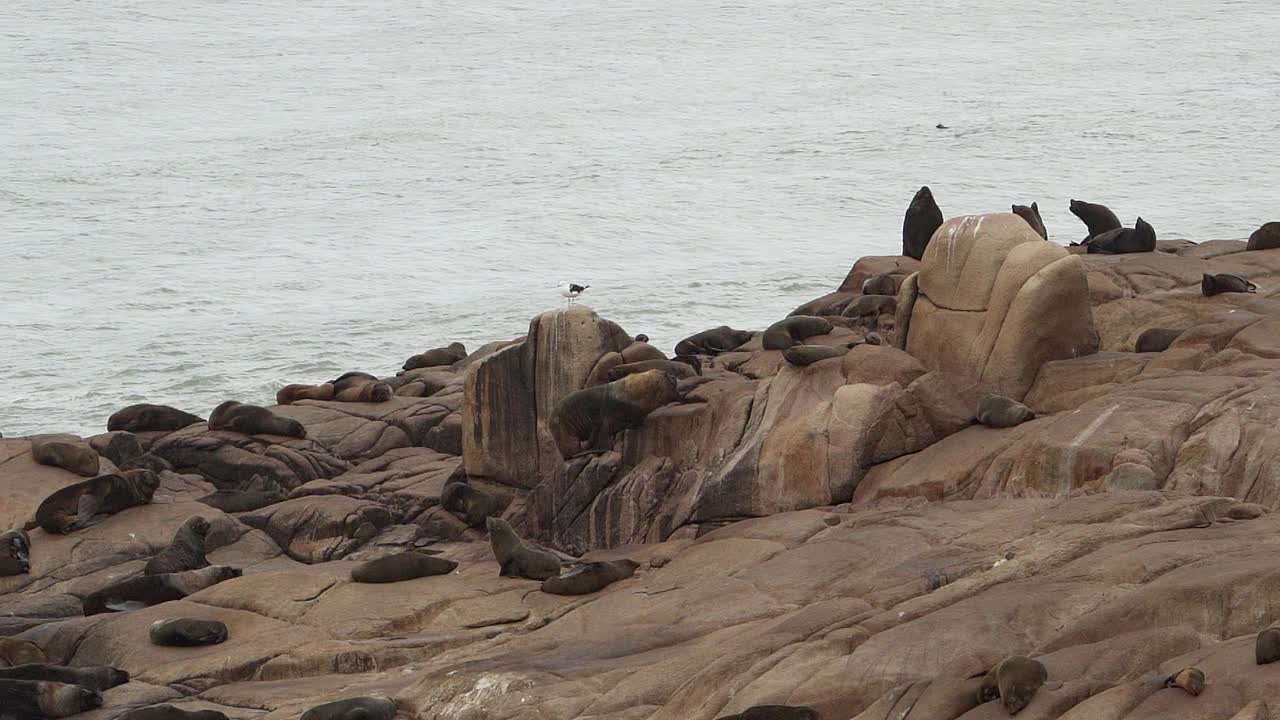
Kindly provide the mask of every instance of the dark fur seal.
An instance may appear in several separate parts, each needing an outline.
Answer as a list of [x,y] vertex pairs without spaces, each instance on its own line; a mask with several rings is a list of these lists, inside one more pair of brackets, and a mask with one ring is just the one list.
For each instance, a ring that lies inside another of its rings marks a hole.
[[1179,688],[1194,696],[1201,694],[1206,686],[1206,675],[1200,668],[1192,666],[1180,670],[1167,678],[1165,682],[1165,688]]
[[832,331],[832,324],[822,317],[797,315],[788,317],[771,325],[764,333],[762,337],[762,342],[764,350],[782,350],[800,343],[810,337],[827,334]]
[[62,718],[103,706],[100,692],[82,686],[55,682],[22,680],[0,680],[0,699],[4,700],[0,708],[0,718],[7,720],[45,720],[49,718]]
[[170,704],[160,704],[131,710],[120,716],[117,720],[228,720],[227,716],[221,712],[213,710],[184,710]]
[[1085,202],[1072,199],[1069,206],[1070,211],[1087,226],[1087,234],[1084,240],[1086,242],[1093,237],[1122,227],[1119,219],[1111,210],[1104,205]]
[[692,364],[681,361],[653,359],[618,365],[607,372],[606,377],[608,381],[615,381],[627,376],[651,370],[658,370],[671,375],[679,380],[699,375]]
[[1225,274],[1202,274],[1201,292],[1204,296],[1208,297],[1224,293],[1256,293],[1257,285],[1248,280],[1235,275]]
[[701,376],[703,373],[703,368],[701,360],[697,355],[677,355],[670,360],[673,362],[684,363],[693,369],[696,375]]
[[486,522],[494,555],[500,565],[500,576],[519,577],[539,581],[544,581],[559,575],[561,568],[560,560],[556,555],[522,540],[505,520],[491,517]]
[[210,522],[199,516],[187,519],[177,530],[171,543],[151,559],[144,568],[144,575],[154,575],[178,572],[206,567],[210,564],[205,556],[205,541],[210,528]]
[[752,338],[752,332],[735,330],[727,326],[719,327],[697,333],[679,342],[674,349],[677,356],[707,355],[714,355],[735,350]]
[[174,618],[154,622],[149,629],[149,640],[157,646],[188,647],[208,646],[222,643],[228,638],[228,631],[226,625],[220,621],[189,618]]
[[94,524],[100,515],[110,515],[132,506],[148,504],[159,485],[159,477],[149,470],[131,470],[126,472],[103,475],[59,489],[45,499],[38,507],[35,514],[35,523],[48,533],[63,534]]
[[217,492],[200,498],[196,501],[227,513],[251,512],[283,501],[288,497],[283,493],[274,490],[252,491],[241,491],[227,490]]
[[623,363],[633,363],[651,360],[667,360],[666,355],[661,351],[646,342],[642,342],[636,341],[624,348],[620,353]]
[[168,406],[151,404],[136,404],[117,411],[108,419],[108,431],[122,430],[136,433],[156,431],[169,432],[180,430],[194,424],[204,422],[202,418]]
[[457,568],[458,564],[453,561],[428,555],[412,550],[365,562],[350,571],[353,582],[374,584],[400,582],[425,577],[448,574]]
[[16,575],[29,573],[31,565],[30,556],[30,538],[26,531],[19,528],[0,534],[0,577]]
[[978,704],[1000,699],[1006,711],[1011,715],[1015,714],[1025,708],[1031,701],[1035,693],[1048,679],[1047,669],[1040,661],[1021,656],[1012,656],[998,663],[983,679],[978,692]]
[[763,705],[755,706],[735,715],[721,717],[717,720],[822,720],[821,715],[814,709],[803,706]]
[[1090,238],[1087,243],[1086,248],[1087,253],[1115,254],[1122,254],[1146,252],[1155,252],[1157,237],[1153,227],[1140,217],[1136,220],[1134,228],[1119,228],[1111,230]]
[[90,446],[98,452],[100,456],[105,457],[121,469],[132,469],[134,464],[145,452],[140,440],[135,434],[125,431],[113,431],[89,439]]
[[878,326],[880,316],[886,314],[893,315],[897,308],[897,297],[893,295],[863,295],[847,305],[841,314],[845,317],[857,320],[859,325],[868,328],[874,328]]
[[1043,238],[1047,240],[1048,235],[1038,208],[1038,204],[1034,202],[1030,207],[1016,204],[1012,205],[1012,212],[1022,218]]
[[646,334],[640,333],[642,334],[637,334],[634,338],[636,342],[641,342],[646,343],[650,342],[650,338]]
[[1256,664],[1260,665],[1274,663],[1280,660],[1280,627],[1271,627],[1260,632],[1256,638],[1255,651]]
[[862,285],[861,291],[863,295],[872,295],[895,296],[897,292],[896,282],[891,274],[878,274],[865,279]]
[[1256,230],[1249,236],[1246,246],[1247,251],[1274,249],[1280,248],[1280,222],[1271,221],[1264,224]]
[[1185,329],[1150,328],[1141,333],[1135,343],[1135,352],[1139,353],[1156,352],[1162,352],[1168,349],[1173,342],[1184,333]]
[[616,381],[572,392],[563,398],[552,411],[548,424],[562,457],[569,460],[583,450],[582,443],[586,443],[588,453],[607,449],[613,436],[626,429],[640,425],[649,413],[678,399],[676,379],[662,371],[653,370],[628,376]]
[[988,427],[999,428],[1005,428],[1014,427],[1035,418],[1035,413],[1026,405],[1001,395],[990,394],[985,396],[979,401],[976,414],[977,422]]
[[226,401],[215,408],[208,421],[209,430],[238,432],[247,435],[274,435],[299,438],[306,438],[306,430],[299,421],[277,415],[263,407],[245,404],[235,401]]
[[792,366],[805,367],[820,361],[843,356],[848,353],[849,348],[844,346],[799,345],[782,350],[783,358]]
[[129,672],[112,667],[99,666],[69,667],[44,663],[31,663],[0,669],[0,679],[9,680],[47,681],[81,686],[102,692],[130,681]]
[[30,641],[20,640],[8,637],[0,637],[0,667],[8,667],[26,664],[43,664],[48,662],[48,658],[42,649]]
[[944,221],[943,215],[936,202],[928,186],[922,186],[915,194],[905,214],[902,231],[902,255],[921,260],[931,238]]
[[289,405],[297,401],[306,399],[323,401],[333,399],[335,391],[334,386],[328,382],[320,385],[293,384],[287,385],[279,390],[276,395],[276,405]]
[[177,600],[216,584],[243,575],[239,568],[222,565],[215,565],[200,569],[161,575],[145,575],[124,580],[92,593],[82,600],[85,616],[109,612],[123,611],[153,605],[172,600]]
[[465,345],[455,342],[446,347],[432,349],[420,354],[412,356],[403,364],[402,369],[406,371],[424,368],[450,366],[464,359],[467,354]]
[[541,587],[542,592],[550,594],[571,596],[595,593],[615,582],[631,577],[639,566],[637,562],[627,559],[582,563],[557,576],[545,580]]
[[486,518],[499,515],[505,509],[505,505],[500,498],[463,482],[448,482],[442,490],[439,504],[447,511],[459,515],[469,527],[478,528],[484,526]]
[[396,713],[396,706],[393,700],[383,697],[356,697],[323,704],[312,708],[303,713],[300,720],[393,720]]
[[367,373],[359,372],[350,372],[342,375],[331,382],[335,389],[334,400],[342,402],[360,402],[379,403],[388,401],[393,397],[394,391],[390,385]]
[[64,436],[33,436],[31,440],[31,450],[33,458],[39,464],[62,468],[85,477],[93,477],[98,475],[100,466],[99,454],[87,442],[70,439]]

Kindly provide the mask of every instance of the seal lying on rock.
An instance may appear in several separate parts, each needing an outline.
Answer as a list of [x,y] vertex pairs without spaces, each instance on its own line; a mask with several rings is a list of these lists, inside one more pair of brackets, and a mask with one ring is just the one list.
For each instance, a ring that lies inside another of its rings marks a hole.
[[274,490],[248,491],[222,490],[200,498],[196,501],[227,513],[251,512],[283,501],[288,498],[284,493]]
[[209,430],[238,432],[247,435],[274,435],[299,438],[306,438],[306,430],[299,421],[277,415],[263,407],[245,404],[235,401],[226,401],[215,408],[208,421]]
[[561,567],[560,559],[551,552],[544,550],[522,540],[505,520],[491,517],[486,520],[492,549],[500,567],[500,576],[518,577],[539,581],[544,581],[559,575]]
[[35,514],[35,523],[48,533],[63,534],[94,524],[96,516],[113,514],[129,507],[150,503],[153,495],[159,484],[159,477],[151,470],[131,470],[126,472],[103,475],[59,489],[45,499],[38,507]]
[[20,680],[0,680],[0,699],[4,700],[0,713],[6,720],[42,720],[46,718],[63,718],[102,706],[102,698],[99,692],[82,686],[55,682]]
[[120,716],[117,720],[228,720],[227,716],[221,712],[213,710],[184,710],[170,704],[161,704],[131,710]]
[[790,316],[771,325],[764,333],[762,337],[762,342],[764,350],[782,350],[795,345],[810,337],[829,333],[832,329],[831,323],[824,318],[813,316]]
[[168,406],[151,404],[136,404],[122,409],[111,415],[108,421],[108,431],[122,430],[135,433],[156,431],[169,432],[180,430],[194,424],[204,422],[204,419],[186,412]]
[[361,372],[349,372],[332,381],[335,391],[333,400],[343,402],[361,402],[378,403],[390,401],[394,392],[391,386],[372,375]]
[[891,316],[896,312],[897,304],[897,297],[893,295],[864,295],[846,306],[841,315],[858,321],[859,325],[871,329],[878,327],[880,316],[887,314]]
[[803,706],[763,705],[750,708],[736,715],[724,716],[717,720],[821,720],[821,715],[811,708]]
[[353,582],[374,584],[399,582],[424,577],[448,574],[457,568],[458,564],[453,561],[428,555],[414,551],[408,551],[365,562],[350,571]]
[[130,682],[129,672],[112,667],[99,666],[69,667],[43,663],[31,663],[0,669],[0,680],[15,680],[44,681],[83,686],[100,692]]
[[242,572],[239,568],[223,565],[215,565],[201,569],[161,575],[145,575],[124,580],[92,593],[82,600],[85,616],[109,612],[124,611],[180,599],[221,582],[241,576]]
[[1003,660],[984,676],[980,686],[977,699],[980,704],[1000,699],[1006,711],[1011,715],[1016,714],[1028,705],[1036,692],[1048,679],[1047,669],[1041,662],[1022,656],[1012,656]]
[[1194,696],[1201,695],[1206,685],[1206,675],[1200,668],[1192,666],[1180,670],[1167,678],[1165,682],[1165,688],[1179,688]]
[[1088,233],[1080,245],[1088,242],[1090,238],[1122,227],[1119,219],[1109,208],[1104,205],[1085,202],[1072,199],[1069,206],[1070,212],[1087,225]]
[[0,535],[0,577],[30,573],[30,539],[28,533],[21,529],[13,529]]
[[406,371],[424,368],[450,366],[466,358],[467,353],[464,344],[455,342],[444,348],[436,348],[411,357],[403,364],[402,369]]
[[1117,228],[1092,237],[1087,241],[1086,248],[1087,253],[1118,254],[1149,252],[1155,252],[1157,237],[1153,227],[1138,216],[1134,228]]
[[1185,329],[1150,328],[1141,333],[1135,343],[1135,352],[1139,353],[1156,352],[1163,352],[1180,336],[1184,333]]
[[396,705],[391,699],[383,697],[356,697],[327,703],[311,708],[302,714],[301,720],[392,720],[396,713]]
[[222,643],[228,638],[228,631],[226,625],[220,621],[189,618],[174,618],[154,622],[151,626],[149,632],[150,641],[157,646],[186,647],[208,646]]
[[296,401],[305,399],[325,401],[333,399],[335,391],[334,386],[328,382],[320,385],[293,384],[287,385],[279,390],[276,395],[276,405],[289,405]]
[[883,295],[885,296],[896,295],[897,291],[897,287],[892,275],[888,274],[877,274],[869,277],[865,279],[862,285],[861,291],[863,295]]
[[33,436],[31,440],[31,450],[33,458],[39,464],[63,468],[71,472],[87,477],[99,475],[100,462],[99,455],[87,442],[72,439],[68,436]]
[[582,443],[587,443],[587,452],[607,450],[612,437],[623,430],[640,425],[649,413],[678,399],[677,380],[663,371],[649,370],[602,385],[582,389],[566,395],[553,409],[548,424],[561,456],[569,460],[582,450]]
[[845,356],[850,348],[844,346],[796,345],[782,351],[783,357],[790,365],[804,367],[822,360]]
[[573,567],[563,574],[545,580],[540,588],[543,593],[571,596],[595,593],[615,582],[631,577],[639,566],[637,562],[627,559],[583,563]]
[[1044,239],[1048,239],[1047,232],[1038,208],[1038,204],[1034,202],[1030,207],[1022,205],[1012,204],[1012,212],[1022,218]]
[[205,556],[205,541],[210,528],[210,522],[199,516],[187,519],[177,530],[171,543],[152,558],[144,568],[144,574],[152,575],[179,572],[207,567],[209,563]]
[[1202,274],[1201,291],[1203,296],[1208,297],[1223,293],[1257,293],[1257,285],[1246,279],[1235,275],[1225,274]]
[[1256,664],[1260,665],[1274,663],[1280,660],[1280,627],[1271,627],[1260,632],[1256,638],[1255,651]]
[[915,194],[905,214],[902,231],[902,255],[921,260],[931,238],[944,221],[943,215],[937,204],[928,186],[922,186]]
[[[627,376],[653,370],[659,370],[671,375],[678,380],[694,377],[698,375],[693,365],[687,362],[663,359],[661,360],[653,359],[619,365],[609,370],[606,374],[607,381],[615,381]],[[695,360],[697,356],[689,356]]]
[[447,511],[459,515],[469,527],[478,528],[484,525],[486,518],[499,515],[505,508],[505,503],[499,498],[463,482],[451,482],[446,484],[441,493],[440,504]]
[[1005,428],[1014,427],[1035,418],[1035,413],[1026,405],[1001,395],[989,394],[980,399],[975,417],[980,424],[995,428]]
[[726,325],[697,333],[679,342],[675,347],[676,356],[705,355],[714,355],[735,350],[752,338],[752,332],[735,330]]
[[6,637],[0,637],[0,667],[7,667],[26,664],[43,664],[48,662],[47,656],[40,647],[29,641]]
[[1256,230],[1249,236],[1246,246],[1247,251],[1274,249],[1280,248],[1280,222],[1271,221],[1264,224]]

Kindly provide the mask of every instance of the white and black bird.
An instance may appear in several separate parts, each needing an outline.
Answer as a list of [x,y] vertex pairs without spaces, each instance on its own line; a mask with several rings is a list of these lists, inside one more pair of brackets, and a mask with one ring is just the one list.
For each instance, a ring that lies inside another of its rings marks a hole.
[[576,284],[565,281],[560,281],[558,288],[560,295],[568,300],[568,304],[572,304],[574,300],[589,288],[589,286]]

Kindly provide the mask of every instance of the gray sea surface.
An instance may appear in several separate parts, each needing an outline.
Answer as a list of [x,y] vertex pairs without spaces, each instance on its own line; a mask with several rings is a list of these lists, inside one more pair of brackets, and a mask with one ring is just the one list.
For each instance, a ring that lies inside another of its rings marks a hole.
[[9,436],[46,431],[101,432],[111,411],[138,401],[168,403],[203,415],[225,398],[264,403],[285,382],[322,382],[347,369],[392,374],[409,355],[456,340],[470,347],[523,334],[531,317],[562,302],[553,287],[561,278],[592,286],[584,301],[632,333],[644,332],[665,349],[692,332],[720,324],[759,329],[836,286],[860,255],[898,253],[903,212],[916,188],[928,183],[946,215],[1008,210],[1011,203],[1039,202],[1053,240],[1078,240],[1085,227],[1066,211],[1071,197],[1109,204],[1127,225],[1140,213],[1164,238],[1239,239],[1280,213],[1280,53],[1280,6],[1272,0],[1075,0],[836,2],[832,0],[430,0],[211,0],[7,0],[0,9],[0,431]]

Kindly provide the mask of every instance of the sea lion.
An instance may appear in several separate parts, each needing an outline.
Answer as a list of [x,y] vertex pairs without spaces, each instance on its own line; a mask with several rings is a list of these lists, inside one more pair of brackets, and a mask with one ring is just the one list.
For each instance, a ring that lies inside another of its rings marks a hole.
[[69,667],[45,663],[30,663],[0,669],[0,680],[21,680],[54,682],[81,686],[102,692],[130,681],[129,672],[112,667],[95,666]]
[[401,368],[406,371],[424,368],[450,366],[466,358],[466,349],[463,344],[455,342],[446,347],[432,349],[420,354],[413,356],[406,360]]
[[131,710],[120,716],[117,720],[228,720],[227,716],[221,712],[213,710],[184,710],[170,704],[160,704]]
[[478,528],[484,525],[486,518],[499,515],[505,509],[505,505],[500,498],[463,482],[450,481],[441,489],[440,504],[444,509],[461,517],[469,527]]
[[771,325],[764,333],[762,337],[762,342],[764,350],[782,350],[795,345],[810,337],[830,333],[833,327],[829,321],[821,317],[797,315],[788,317]]
[[500,576],[518,577],[539,581],[544,581],[559,575],[561,567],[560,559],[553,554],[521,539],[506,521],[495,517],[486,518],[486,524],[495,557],[500,565]]
[[736,715],[724,716],[717,720],[821,720],[821,715],[814,709],[802,706],[766,705],[752,707]]
[[393,397],[394,391],[390,385],[367,373],[359,372],[349,372],[340,376],[331,382],[335,390],[333,400],[341,402],[365,402],[376,403],[387,402]]
[[100,707],[103,699],[99,692],[82,686],[55,682],[22,680],[0,680],[0,697],[4,702],[0,709],[0,718],[7,720],[45,720],[49,718],[62,718]]
[[206,519],[197,516],[187,519],[177,530],[170,544],[150,559],[144,568],[144,575],[154,575],[178,572],[206,567],[210,564],[205,556],[205,540],[211,526]]
[[606,375],[607,381],[615,381],[627,376],[651,370],[658,370],[671,375],[678,380],[698,376],[692,364],[680,361],[654,359],[622,364],[612,368]]
[[1166,688],[1179,688],[1193,696],[1197,696],[1202,693],[1206,685],[1206,677],[1204,672],[1198,667],[1191,666],[1180,670],[1167,678],[1164,684]]
[[396,706],[393,700],[383,697],[356,697],[323,704],[312,708],[303,713],[300,720],[392,720],[396,713]]
[[62,468],[85,477],[98,476],[100,465],[99,453],[86,442],[66,436],[55,436],[41,435],[31,437],[31,452],[34,460],[39,464]]
[[1161,352],[1167,350],[1174,341],[1186,331],[1184,329],[1150,328],[1141,333],[1135,343],[1135,353]]
[[0,577],[16,575],[29,573],[31,565],[30,558],[30,538],[26,531],[19,529],[12,529],[0,535]]
[[792,366],[805,367],[822,360],[841,357],[848,353],[849,348],[845,346],[797,345],[782,351],[784,359]]
[[944,221],[943,215],[936,202],[928,186],[922,186],[915,194],[905,214],[902,230],[902,255],[921,260],[931,238]]
[[896,296],[897,290],[896,283],[892,275],[888,274],[880,274],[871,276],[864,280],[861,290],[863,295],[873,295]]
[[1274,249],[1280,248],[1280,222],[1271,221],[1264,224],[1252,233],[1249,237],[1246,246],[1246,251]]
[[196,501],[227,513],[237,513],[254,511],[283,501],[288,498],[284,493],[274,490],[250,491],[221,490],[197,499]]
[[116,612],[154,605],[171,600],[177,600],[223,581],[242,576],[242,572],[239,568],[223,565],[213,565],[202,569],[159,575],[143,575],[118,582],[90,594],[82,600],[85,616],[109,612]]
[[1138,216],[1134,228],[1117,228],[1089,238],[1086,244],[1086,253],[1121,254],[1148,252],[1155,252],[1157,238],[1153,227]]
[[180,430],[194,424],[204,422],[202,418],[168,406],[152,404],[135,404],[120,410],[109,417],[107,431],[123,430],[136,433],[153,431],[170,432]]
[[985,675],[979,688],[977,697],[979,705],[999,698],[1007,712],[1012,715],[1020,711],[1030,703],[1035,693],[1048,679],[1047,669],[1041,662],[1022,656],[1012,656],[1003,660]]
[[1040,214],[1037,203],[1033,202],[1030,207],[1022,205],[1012,204],[1012,212],[1022,218],[1044,239],[1048,239],[1047,232]]
[[735,350],[752,338],[752,332],[735,330],[727,326],[720,326],[715,328],[697,333],[682,340],[675,347],[675,354],[679,356],[702,355],[715,355]]
[[1223,293],[1256,293],[1257,285],[1246,279],[1235,275],[1225,274],[1202,274],[1201,292],[1206,298]]
[[247,435],[273,435],[300,438],[306,438],[306,430],[299,421],[277,415],[263,407],[245,404],[232,400],[219,404],[209,416],[208,425],[210,430],[238,432]]
[[881,315],[896,313],[897,299],[896,295],[863,295],[847,305],[842,312],[842,316],[856,320],[862,327],[873,328],[878,326]]
[[976,419],[979,424],[995,428],[1007,428],[1014,427],[1030,420],[1035,419],[1036,415],[1030,408],[1019,402],[1003,396],[994,394],[990,394],[981,398],[977,406]]
[[0,637],[0,667],[7,667],[28,664],[42,664],[48,662],[48,657],[40,647],[29,641],[6,637]]
[[1280,661],[1280,626],[1266,629],[1258,633],[1255,646],[1255,658],[1258,665],[1268,664]]
[[151,470],[130,470],[124,472],[98,476],[57,490],[42,501],[35,513],[35,523],[49,533],[64,534],[93,524],[99,520],[98,516],[110,515],[132,506],[150,503],[153,495],[159,484],[159,477]]
[[399,582],[424,577],[449,574],[458,567],[458,563],[442,558],[435,557],[414,551],[407,551],[362,563],[351,571],[352,580],[358,583],[377,584]]
[[544,593],[569,596],[595,593],[615,582],[631,577],[640,564],[628,558],[612,561],[603,561],[582,563],[555,577],[549,578],[543,582],[540,590]]
[[1087,226],[1087,234],[1081,244],[1093,237],[1122,227],[1119,219],[1110,209],[1103,205],[1085,202],[1072,199],[1069,206],[1070,211]]
[[335,391],[334,386],[328,382],[318,385],[294,384],[287,385],[279,390],[276,395],[276,405],[289,405],[300,400],[318,400],[323,401],[333,399]]
[[220,621],[189,618],[174,618],[154,622],[151,626],[149,632],[150,641],[157,646],[186,647],[208,646],[222,643],[228,638],[228,631],[226,625]]
[[552,435],[563,458],[570,459],[582,450],[582,443],[587,443],[586,451],[593,452],[607,449],[614,435],[626,429],[640,425],[649,413],[678,399],[677,380],[663,371],[652,370],[624,377],[619,380],[573,392],[564,397],[554,408],[548,422]]

